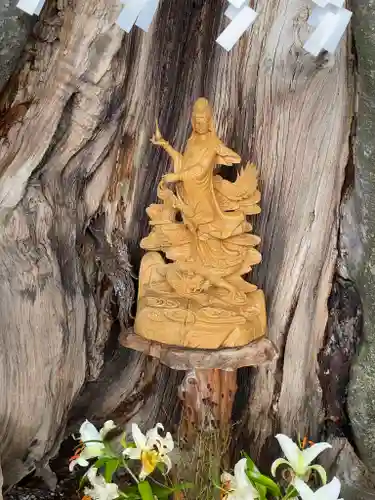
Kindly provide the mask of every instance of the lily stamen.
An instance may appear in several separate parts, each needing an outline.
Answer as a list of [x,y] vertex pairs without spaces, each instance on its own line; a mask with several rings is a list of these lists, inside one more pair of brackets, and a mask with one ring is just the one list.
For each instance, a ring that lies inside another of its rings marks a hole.
[[300,445],[301,449],[303,450],[307,448],[307,446],[313,446],[315,443],[313,441],[309,440],[307,436],[305,436],[301,442]]
[[105,451],[105,447],[103,441],[107,433],[115,427],[113,421],[107,421],[99,432],[93,424],[87,420],[80,426],[80,442],[75,451],[74,455],[69,460],[69,468],[72,472],[76,464],[85,467],[89,465],[88,460],[102,456]]
[[158,424],[144,435],[139,428],[137,424],[132,424],[132,434],[135,445],[135,448],[126,448],[123,453],[130,459],[140,460],[142,465],[141,471],[139,476],[140,480],[144,479],[154,471],[158,463],[164,463],[167,468],[167,473],[171,468],[171,462],[168,454],[173,450],[174,446],[173,440],[171,435],[168,432],[165,437],[160,436],[158,431],[164,429],[162,425]]

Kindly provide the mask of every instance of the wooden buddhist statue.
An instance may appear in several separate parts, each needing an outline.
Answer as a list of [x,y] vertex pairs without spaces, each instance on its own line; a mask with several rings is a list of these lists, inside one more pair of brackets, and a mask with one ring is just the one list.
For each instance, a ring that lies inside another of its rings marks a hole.
[[252,227],[246,217],[259,213],[260,192],[257,188],[257,172],[254,166],[249,164],[239,173],[236,181],[232,183],[213,173],[217,165],[239,164],[242,160],[236,153],[224,145],[215,132],[211,109],[207,100],[200,97],[194,106],[192,117],[192,134],[188,141],[185,152],[181,154],[162,138],[158,128],[152,140],[153,144],[163,147],[172,159],[175,171],[164,176],[158,187],[159,204],[152,204],[147,210],[152,231],[140,244],[147,252],[141,261],[138,302],[135,330],[137,334],[147,339],[167,344],[191,348],[212,349],[243,346],[263,336],[266,329],[266,318],[264,294],[256,286],[245,281],[242,277],[261,261],[261,255],[254,247],[260,243],[260,238],[250,233]]

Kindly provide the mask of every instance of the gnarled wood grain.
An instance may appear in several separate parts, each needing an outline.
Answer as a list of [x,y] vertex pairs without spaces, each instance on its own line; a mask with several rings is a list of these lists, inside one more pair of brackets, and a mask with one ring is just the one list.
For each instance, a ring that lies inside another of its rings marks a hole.
[[186,349],[176,346],[171,346],[147,340],[133,333],[127,332],[123,332],[120,337],[120,342],[123,346],[153,357],[160,360],[161,363],[175,370],[182,370],[201,369],[205,370],[214,369],[219,369],[227,371],[235,371],[242,367],[257,366],[271,363],[277,356],[277,352],[273,345],[268,339],[264,338],[260,339],[240,348],[231,348],[214,350],[204,349]]
[[306,39],[306,11],[298,1],[280,3],[265,39],[258,69],[254,150],[263,181],[263,212],[261,222],[264,262],[258,274],[259,283],[267,291],[269,318],[269,337],[283,353],[273,369],[261,368],[253,383],[253,392],[250,404],[257,411],[252,410],[249,426],[259,449],[272,431],[278,428],[291,435],[299,431],[303,436],[307,433],[315,437],[324,414],[318,377],[318,354],[324,343],[324,336],[327,319],[327,304],[336,258],[338,221],[337,216],[348,153],[348,138],[351,121],[345,43],[334,57],[315,59],[302,52],[300,42]]
[[[301,50],[307,35],[307,7],[303,0],[259,0],[254,7],[261,14],[255,26],[229,54],[213,42],[223,25],[224,0],[163,0],[150,33],[145,35],[136,30],[128,37],[114,24],[122,5],[112,0],[76,0],[73,4],[63,0],[45,7],[17,80],[19,86],[6,89],[3,99],[14,104],[33,100],[21,123],[15,123],[8,132],[9,147],[4,139],[0,144],[0,265],[1,273],[0,330],[1,334],[0,371],[0,454],[5,483],[10,485],[57,452],[69,414],[73,420],[93,416],[99,421],[110,414],[145,422],[167,417],[164,412],[170,401],[175,401],[179,375],[134,353],[111,361],[121,323],[129,320],[132,289],[127,251],[135,274],[140,257],[139,241],[148,228],[145,208],[155,197],[155,187],[162,173],[169,169],[166,156],[159,150],[152,149],[149,140],[157,117],[163,135],[180,149],[187,137],[192,102],[202,94],[212,100],[219,135],[246,160],[254,160],[261,170],[262,210],[258,231],[262,238],[263,263],[253,280],[266,291],[269,315],[269,337],[281,352],[281,358],[270,367],[260,368],[252,378],[244,371],[243,384],[252,384],[249,421],[243,432],[257,440],[251,452],[259,451],[276,428],[289,432],[310,430],[314,436],[323,408],[317,373],[317,354],[322,347],[327,316],[326,304],[336,257],[337,213],[346,160],[350,120],[345,41],[334,59],[313,58]],[[120,201],[112,185],[117,161],[125,161],[132,167],[116,170],[129,189]],[[110,247],[104,234],[112,231],[114,246]],[[120,271],[120,278],[109,264],[113,259]]]

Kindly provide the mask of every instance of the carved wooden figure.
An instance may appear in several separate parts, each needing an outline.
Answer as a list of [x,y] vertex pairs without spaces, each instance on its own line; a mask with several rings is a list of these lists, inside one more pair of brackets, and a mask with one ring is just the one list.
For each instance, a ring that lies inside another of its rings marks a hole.
[[158,197],[161,203],[151,205],[147,210],[152,228],[150,234],[142,240],[141,246],[148,251],[142,259],[139,278],[139,289],[135,331],[139,335],[148,340],[186,348],[213,349],[244,346],[265,335],[266,317],[264,293],[241,277],[261,261],[261,255],[255,248],[260,242],[260,237],[249,233],[253,229],[246,216],[260,213],[260,193],[257,187],[257,171],[254,165],[249,164],[239,172],[236,181],[232,183],[215,174],[215,166],[240,164],[241,158],[233,151],[224,145],[215,132],[211,109],[207,100],[200,97],[194,106],[192,117],[192,133],[184,153],[179,153],[161,136],[158,126],[151,142],[163,147],[173,160],[174,172],[165,175],[158,186]]
[[[173,369],[187,371],[179,390],[179,396],[183,406],[182,418],[179,432],[180,442],[188,444],[188,458],[202,448],[209,450],[219,442],[229,442],[233,402],[237,388],[236,369],[245,366],[258,366],[273,361],[278,354],[274,346],[266,337],[266,311],[263,291],[242,278],[262,259],[257,247],[261,238],[251,233],[252,227],[247,216],[259,214],[260,193],[258,189],[257,171],[254,165],[248,164],[238,172],[236,182],[230,182],[215,173],[216,166],[240,164],[242,159],[219,139],[215,131],[211,109],[207,100],[200,97],[194,106],[192,116],[192,133],[183,154],[175,150],[162,136],[157,126],[151,142],[164,148],[173,160],[174,171],[165,175],[159,184],[157,193],[160,202],[147,207],[151,228],[150,234],[140,242],[147,251],[141,262],[135,332],[124,332],[120,340],[123,345],[152,356]],[[184,480],[192,480],[195,476],[194,466],[206,459],[199,454],[195,460],[185,459]],[[219,475],[221,459],[225,459],[226,449],[211,452],[219,458],[211,467]]]

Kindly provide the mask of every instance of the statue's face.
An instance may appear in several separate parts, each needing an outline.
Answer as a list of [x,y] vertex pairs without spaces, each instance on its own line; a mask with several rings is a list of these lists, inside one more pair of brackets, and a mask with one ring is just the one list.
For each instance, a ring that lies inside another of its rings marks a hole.
[[201,134],[207,134],[209,131],[210,118],[207,112],[201,111],[203,112],[195,112],[193,116],[193,128],[196,133]]

